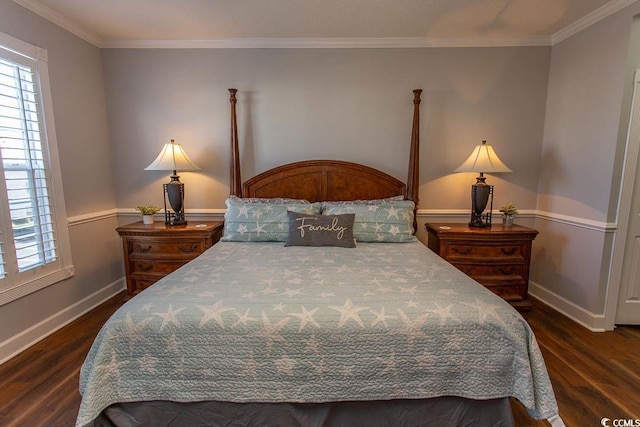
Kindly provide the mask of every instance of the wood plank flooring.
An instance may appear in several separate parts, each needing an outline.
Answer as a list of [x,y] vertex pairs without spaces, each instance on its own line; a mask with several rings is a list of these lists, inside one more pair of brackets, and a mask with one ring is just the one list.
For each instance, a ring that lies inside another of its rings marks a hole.
[[97,308],[76,320],[0,366],[0,426],[13,427],[58,427],[75,426],[75,421],[80,405],[80,398],[78,387],[80,367],[96,335],[101,327],[115,310],[123,304],[125,296],[124,292],[104,303]]
[[[525,315],[535,333],[545,359],[558,402],[561,416],[568,427],[600,426],[601,418],[640,420],[640,327],[620,327],[611,332],[593,333],[533,299],[534,309]],[[78,389],[79,370],[95,336],[104,322],[124,301],[124,293],[111,299],[84,316],[0,366],[0,425],[8,427],[37,426],[74,426],[80,400]],[[512,401],[517,426],[545,426],[548,422],[532,420],[518,401]]]
[[[524,315],[534,331],[545,360],[556,396],[561,416],[567,427],[600,426],[602,418],[640,420],[640,327],[619,327],[612,331],[601,333],[593,333],[543,304],[534,300],[534,309]],[[518,426],[533,426],[545,424],[527,419],[523,407],[516,401],[514,411]]]

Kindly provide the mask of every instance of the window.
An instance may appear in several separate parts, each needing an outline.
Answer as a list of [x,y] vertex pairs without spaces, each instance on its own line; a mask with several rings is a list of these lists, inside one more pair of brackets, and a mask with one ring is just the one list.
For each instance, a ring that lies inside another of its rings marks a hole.
[[0,301],[0,305],[70,276],[73,272],[57,151],[49,89],[46,51],[0,33]]

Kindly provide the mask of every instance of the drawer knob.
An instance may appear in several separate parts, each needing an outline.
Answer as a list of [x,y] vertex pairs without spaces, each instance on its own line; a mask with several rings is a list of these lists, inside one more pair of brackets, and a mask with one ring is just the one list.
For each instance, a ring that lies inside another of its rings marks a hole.
[[152,245],[150,244],[148,244],[143,247],[141,244],[137,243],[136,245],[136,249],[137,251],[145,253],[150,251],[152,247]]
[[510,275],[514,273],[516,269],[512,267],[510,268],[501,268],[499,269],[502,274],[506,275]]
[[501,252],[506,255],[512,255],[517,252],[517,248],[501,248]]
[[138,269],[144,272],[148,272],[149,271],[153,268],[153,264],[149,264],[145,265],[140,263],[137,264]]
[[456,248],[458,247],[453,247],[452,250],[458,254],[463,255],[470,253],[472,249],[471,247],[468,247],[464,249]]
[[178,249],[184,252],[189,253],[195,251],[199,246],[198,244],[194,243],[189,246],[184,245],[180,244],[178,245]]

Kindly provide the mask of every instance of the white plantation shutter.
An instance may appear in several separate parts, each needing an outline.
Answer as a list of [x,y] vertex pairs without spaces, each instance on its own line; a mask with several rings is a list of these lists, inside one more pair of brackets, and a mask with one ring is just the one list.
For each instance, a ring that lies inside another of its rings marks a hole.
[[0,305],[67,277],[71,274],[66,217],[60,219],[59,214],[65,212],[60,185],[61,181],[55,144],[55,132],[52,114],[48,117],[50,107],[45,98],[49,95],[45,51],[0,33],[0,213]]

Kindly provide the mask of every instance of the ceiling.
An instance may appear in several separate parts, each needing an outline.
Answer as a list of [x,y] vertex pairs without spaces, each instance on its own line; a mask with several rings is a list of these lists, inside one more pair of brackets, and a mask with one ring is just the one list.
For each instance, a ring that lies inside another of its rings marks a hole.
[[636,0],[12,0],[99,47],[384,47],[552,45],[630,4]]

